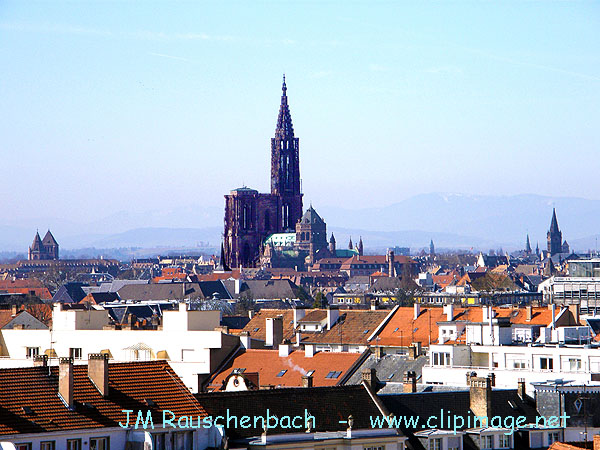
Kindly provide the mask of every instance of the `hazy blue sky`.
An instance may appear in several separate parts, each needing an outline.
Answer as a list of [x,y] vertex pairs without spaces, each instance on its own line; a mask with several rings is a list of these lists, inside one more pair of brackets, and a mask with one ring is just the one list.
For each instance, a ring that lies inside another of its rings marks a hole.
[[300,138],[301,174],[307,203],[359,207],[386,205],[418,193],[438,191],[486,194],[532,193],[600,198],[600,2],[543,1],[517,2],[397,2],[147,2],[0,2],[0,128],[2,161],[0,172],[4,189],[0,202],[2,216],[100,217],[127,208],[139,211],[192,204],[223,205],[223,194],[243,184],[265,191],[269,188],[269,148],[278,110],[282,72],[287,74],[289,99],[296,133]]

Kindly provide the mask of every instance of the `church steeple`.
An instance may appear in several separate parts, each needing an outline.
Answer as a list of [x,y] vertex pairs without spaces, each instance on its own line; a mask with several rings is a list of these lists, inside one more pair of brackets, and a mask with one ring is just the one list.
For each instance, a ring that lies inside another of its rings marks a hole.
[[529,235],[527,234],[526,242],[525,253],[528,255],[532,253],[532,249],[531,247]]
[[279,196],[278,215],[278,231],[294,230],[296,222],[302,217],[302,196],[300,182],[299,159],[299,139],[295,137],[288,101],[286,80],[284,75],[282,86],[282,93],[275,134],[271,141],[271,194]]
[[561,253],[562,249],[562,234],[558,226],[555,208],[553,208],[553,211],[550,228],[547,234],[547,251],[551,256],[558,253]]
[[275,136],[283,139],[288,138],[294,139],[294,134],[292,121],[288,103],[287,92],[287,88],[284,73],[283,77],[281,101],[280,106],[276,128]]

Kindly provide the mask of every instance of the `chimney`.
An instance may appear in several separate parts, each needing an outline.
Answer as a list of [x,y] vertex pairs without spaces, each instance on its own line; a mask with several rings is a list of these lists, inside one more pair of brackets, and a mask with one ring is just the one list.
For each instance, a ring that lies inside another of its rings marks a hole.
[[239,278],[234,280],[234,293],[236,294],[240,294],[241,281]]
[[446,320],[450,322],[451,321],[453,321],[454,317],[454,306],[453,304],[444,305],[444,307],[446,316]]
[[17,306],[18,305],[14,304],[12,305],[11,306],[11,314],[12,316],[16,316],[18,309],[17,311]]
[[593,438],[593,450],[600,450],[600,435],[594,435]]
[[255,312],[253,310],[249,310],[248,313],[249,320],[250,318],[251,320],[254,316]]
[[314,356],[315,352],[315,348],[314,344],[307,344],[304,346],[305,356],[305,357],[310,358],[311,358]]
[[59,358],[59,383],[58,392],[63,401],[69,409],[74,409],[74,387],[73,360],[70,358]]
[[518,381],[517,389],[517,393],[520,399],[524,400],[526,396],[526,383],[524,378],[519,378]]
[[470,379],[477,376],[477,373],[473,371],[470,371],[466,373],[466,382],[467,386],[470,386]]
[[88,354],[88,376],[103,397],[107,397],[109,393],[108,358],[109,354],[95,353]]
[[[470,384],[470,408],[475,416],[484,416],[488,418],[492,416],[491,412],[492,388],[492,381],[490,377],[477,377],[472,376],[469,380]],[[484,426],[488,426],[487,422]]]
[[299,320],[302,319],[305,315],[305,309],[303,309],[293,308],[293,324],[294,330],[297,328]]
[[533,306],[529,305],[527,306],[526,307],[526,321],[530,322],[532,320],[533,310],[532,312],[532,307]]
[[313,386],[313,377],[310,375],[303,375],[302,378],[302,386],[306,388],[312,388]]
[[390,277],[394,277],[396,276],[395,271],[395,264],[394,253],[392,250],[388,250],[388,276]]
[[327,329],[330,330],[334,325],[337,321],[339,317],[339,309],[328,306],[327,311]]
[[420,305],[419,303],[414,303],[414,320],[416,320],[419,316],[421,312]]
[[33,362],[34,367],[47,367],[48,363],[48,356],[46,355],[38,355],[34,357],[34,364]]
[[277,349],[283,338],[283,320],[281,316],[273,318],[266,318],[266,332],[265,345],[274,349]]
[[378,300],[376,299],[372,299],[370,303],[371,305],[371,310],[376,311],[378,307]]
[[361,373],[361,381],[368,385],[371,389],[376,390],[378,381],[375,368],[364,368]]
[[570,305],[568,306],[571,313],[575,321],[576,326],[577,325],[580,325],[580,309],[578,304],[574,304],[576,305]]
[[552,303],[551,306],[551,318],[552,316],[551,326],[553,330],[556,329],[556,304]]
[[286,338],[279,346],[279,356],[282,357],[287,357],[290,355],[291,351],[291,342],[287,339]]
[[408,371],[404,374],[403,381],[403,392],[406,393],[413,393],[417,392],[417,377],[415,371]]
[[384,347],[382,346],[376,346],[375,349],[375,355],[377,359],[380,359],[384,357],[385,355]]
[[250,333],[246,331],[240,333],[240,342],[242,346],[246,349],[250,349],[251,347],[251,340]]
[[301,346],[301,342],[302,338],[301,333],[302,332],[298,331],[296,333],[296,346],[300,347]]

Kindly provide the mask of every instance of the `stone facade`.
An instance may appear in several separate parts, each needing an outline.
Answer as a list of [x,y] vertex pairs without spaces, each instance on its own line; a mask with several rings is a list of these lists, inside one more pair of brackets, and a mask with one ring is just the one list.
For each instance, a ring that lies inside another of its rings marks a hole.
[[39,232],[37,231],[32,244],[28,250],[28,260],[32,261],[35,260],[55,260],[59,259],[59,246],[57,242],[50,231],[49,229],[44,238],[40,238]]

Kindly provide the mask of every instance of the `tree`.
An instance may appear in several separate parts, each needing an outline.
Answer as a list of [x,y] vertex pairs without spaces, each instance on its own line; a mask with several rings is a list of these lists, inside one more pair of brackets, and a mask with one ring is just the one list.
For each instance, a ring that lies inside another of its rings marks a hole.
[[326,297],[321,291],[320,291],[315,294],[313,303],[312,308],[325,308],[329,305],[328,304]]

